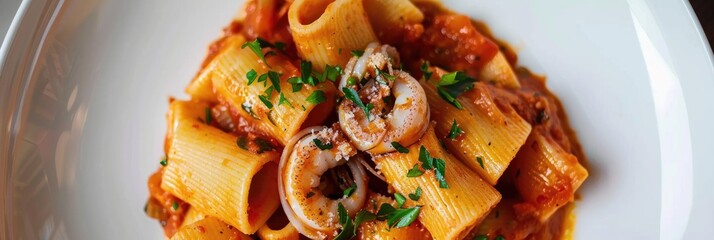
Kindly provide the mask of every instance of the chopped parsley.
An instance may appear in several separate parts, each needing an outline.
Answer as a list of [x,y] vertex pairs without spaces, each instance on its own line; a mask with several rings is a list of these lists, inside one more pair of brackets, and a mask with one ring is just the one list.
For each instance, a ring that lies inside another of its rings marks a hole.
[[316,87],[317,83],[314,77],[312,77],[312,64],[310,61],[306,61],[302,60],[300,64],[301,75],[300,79],[302,83],[306,83]]
[[320,150],[326,150],[334,148],[332,147],[334,146],[330,143],[324,143],[320,140],[317,138],[315,138],[314,137],[313,142]]
[[160,162],[161,165],[165,167],[166,165],[167,167],[167,158],[165,155]]
[[463,72],[458,71],[443,75],[437,85],[437,92],[443,99],[459,109],[463,109],[463,107],[459,101],[456,98],[463,93],[472,89],[473,89],[475,80],[469,77]]
[[501,235],[497,235],[499,236],[496,236],[495,240],[505,240],[505,238]]
[[355,192],[357,187],[355,183],[352,183],[352,185],[343,191],[343,196],[345,197],[349,197]]
[[308,102],[316,105],[326,101],[326,98],[324,92],[320,90],[314,90],[311,95],[310,94],[306,100]]
[[248,140],[246,136],[239,136],[236,142],[237,144],[241,149],[248,150]]
[[421,206],[417,206],[410,208],[401,208],[397,209],[387,203],[383,203],[380,207],[376,215],[376,219],[381,220],[387,220],[388,228],[399,228],[408,226],[418,217],[420,210]]
[[315,194],[315,193],[311,191],[306,194],[306,198],[310,198],[314,196]]
[[449,133],[447,137],[453,140],[455,139],[463,133],[463,130],[459,128],[457,123],[455,119],[454,119]]
[[288,79],[288,83],[290,83],[292,87],[292,92],[297,92],[301,90],[302,88],[303,83],[301,78],[299,77],[292,77]]
[[178,210],[179,206],[178,202],[174,201],[172,205],[172,209],[175,211]]
[[403,195],[399,193],[395,193],[394,195],[396,203],[398,208],[401,208],[406,201],[406,199]]
[[397,142],[391,142],[391,144],[398,152],[403,153],[409,153],[409,149],[403,146]]
[[258,76],[256,71],[253,69],[250,70],[250,71],[246,73],[246,77],[248,80],[248,85],[250,85],[256,80],[257,76]]
[[424,78],[427,82],[429,80],[433,73],[429,69],[430,66],[429,61],[424,61],[421,66],[421,70],[423,73]]
[[484,169],[484,167],[483,160],[481,156],[478,156],[477,155],[476,160],[482,169]]
[[338,204],[338,215],[339,223],[342,227],[341,232],[336,236],[335,240],[346,240],[350,239],[355,236],[355,227],[353,221],[349,217],[345,208],[341,202],[339,203]]
[[269,109],[272,109],[273,105],[267,97],[263,95],[259,95],[259,98],[262,103]]
[[211,123],[213,119],[212,115],[211,108],[205,108],[205,123],[207,124],[211,124]]
[[416,188],[415,193],[412,193],[408,194],[408,196],[411,200],[416,201],[418,201],[419,200],[422,193],[422,191],[421,187],[417,187],[417,190]]
[[473,239],[476,240],[488,240],[488,236],[484,235],[480,234],[482,235],[478,235]]
[[281,91],[280,84],[280,80],[279,78],[281,74],[277,72],[273,71],[268,71],[267,74],[270,81],[272,85],[279,94]]
[[449,188],[448,184],[445,179],[445,161],[441,159],[431,157],[428,151],[424,146],[420,147],[419,161],[422,162],[422,167],[426,170],[430,170],[434,169],[436,179],[439,183],[440,188]]
[[343,87],[342,90],[345,95],[346,98],[350,100],[363,110],[367,116],[368,120],[370,116],[369,110],[370,111],[371,110],[362,102],[358,94],[355,90],[351,88]]
[[258,146],[258,152],[256,153],[260,154],[267,151],[273,151],[275,148],[270,141],[267,140],[262,138],[256,138],[252,141]]
[[371,221],[376,219],[376,215],[370,212],[363,210],[361,210],[356,216],[354,222],[354,230],[355,231],[352,233],[356,235],[356,231],[359,226],[361,223]]
[[356,57],[360,57],[363,56],[364,52],[364,50],[353,50],[352,49],[351,54]]
[[256,39],[252,41],[246,42],[241,46],[241,49],[248,47],[254,53],[269,67],[270,67],[268,64],[262,51],[262,48],[267,46],[265,41],[259,38],[256,38]]
[[423,175],[424,172],[420,170],[418,164],[415,164],[412,169],[409,170],[407,174],[407,177],[417,177]]
[[280,93],[279,96],[279,104],[277,105],[281,105],[286,104],[291,107],[293,107],[291,103],[286,99],[283,93]]
[[357,84],[358,82],[357,78],[353,76],[350,76],[347,80],[347,86],[352,86]]
[[261,119],[253,112],[252,108],[251,104],[250,106],[247,102],[242,104],[241,105],[242,109],[246,112],[252,117],[256,119]]
[[415,206],[415,207],[404,209],[396,209],[392,212],[387,215],[387,223],[389,227],[399,228],[408,226],[419,216],[421,206]]

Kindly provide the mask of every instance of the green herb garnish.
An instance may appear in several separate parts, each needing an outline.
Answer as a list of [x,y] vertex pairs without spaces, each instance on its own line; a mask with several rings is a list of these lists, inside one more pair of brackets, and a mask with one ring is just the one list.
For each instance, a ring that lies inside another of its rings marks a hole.
[[348,197],[349,197],[355,192],[357,187],[355,183],[352,184],[352,185],[343,191],[343,196]]
[[248,80],[248,85],[250,85],[256,80],[257,76],[258,76],[256,71],[253,69],[250,70],[250,71],[246,73],[246,77]]
[[259,95],[259,98],[262,103],[269,109],[272,109],[273,105],[267,97],[262,95]]
[[172,205],[172,209],[175,211],[178,210],[179,206],[178,202],[174,201]]
[[488,236],[484,235],[478,235],[473,239],[476,240],[488,240]]
[[424,61],[421,66],[421,71],[423,72],[424,78],[427,82],[429,80],[433,73],[429,69],[430,66],[429,61]]
[[453,121],[448,137],[449,138],[453,140],[463,133],[463,130],[459,128],[457,123],[456,120],[453,120]]
[[252,110],[252,106],[250,105],[246,102],[246,103],[241,104],[242,109],[246,112],[252,117],[256,119],[260,119]]
[[364,50],[353,50],[352,49],[351,54],[356,57],[360,57],[364,54]]
[[420,147],[419,161],[422,162],[422,168],[426,170],[430,170],[434,169],[436,178],[439,183],[440,188],[449,188],[447,183],[445,179],[445,161],[441,159],[431,157],[428,151],[424,146]]
[[476,159],[476,160],[479,164],[482,169],[484,169],[484,167],[483,160],[481,156],[477,156]]
[[355,236],[355,227],[352,221],[349,217],[346,210],[342,204],[342,202],[338,203],[338,216],[339,222],[342,227],[341,232],[336,236],[335,240],[346,240],[350,239]]
[[167,167],[167,158],[165,155],[160,162],[161,165],[165,167],[166,165]]
[[299,77],[292,77],[288,79],[288,83],[290,83],[292,87],[292,92],[297,92],[301,90],[302,88],[303,83],[301,78]]
[[246,47],[250,48],[253,53],[255,53],[266,65],[266,66],[270,67],[265,59],[265,55],[263,54],[262,49],[264,46],[260,43],[267,43],[263,40],[258,38],[253,41],[246,42],[241,46],[241,50],[242,49]]
[[246,136],[239,136],[236,142],[237,144],[241,149],[248,150],[248,140]]
[[417,190],[416,188],[415,193],[412,193],[408,194],[408,196],[411,200],[416,201],[418,201],[419,200],[422,193],[422,191],[421,187],[417,187]]
[[463,93],[469,90],[473,89],[475,80],[469,77],[463,72],[457,71],[445,75],[441,77],[441,79],[437,85],[437,91],[440,96],[445,100],[453,105],[459,109],[463,109],[463,107],[460,103],[456,98]]
[[409,170],[407,174],[407,177],[417,177],[423,175],[424,172],[420,170],[418,164],[415,164],[412,169]]
[[376,215],[370,212],[363,210],[361,210],[356,216],[354,222],[354,230],[355,231],[352,233],[356,235],[356,231],[359,226],[361,223],[371,221],[376,219]]
[[277,72],[273,71],[268,71],[268,77],[272,85],[279,94],[281,91],[280,84],[280,80],[279,78],[281,74]]
[[356,77],[352,76],[350,76],[347,80],[347,86],[351,86],[356,85],[358,81]]
[[293,107],[291,103],[286,99],[283,93],[280,93],[279,96],[279,104],[277,105],[281,105],[286,104],[291,107]]
[[332,147],[334,146],[330,143],[324,143],[320,140],[317,138],[315,138],[314,137],[313,142],[320,150],[326,150],[334,148]]
[[395,193],[394,196],[395,200],[397,204],[397,207],[400,208],[402,207],[406,200],[406,199],[403,195],[399,193]]
[[343,87],[342,90],[345,95],[346,98],[350,100],[354,103],[364,111],[368,119],[369,119],[370,115],[368,107],[362,102],[358,94],[355,90],[351,88]]
[[409,153],[409,149],[403,146],[397,142],[391,142],[391,144],[398,152],[403,153]]
[[324,92],[320,90],[314,90],[311,95],[310,94],[306,100],[306,101],[313,104],[319,104],[327,100],[326,99]]
[[213,120],[212,113],[210,108],[205,108],[205,120],[206,124],[211,124],[212,120]]

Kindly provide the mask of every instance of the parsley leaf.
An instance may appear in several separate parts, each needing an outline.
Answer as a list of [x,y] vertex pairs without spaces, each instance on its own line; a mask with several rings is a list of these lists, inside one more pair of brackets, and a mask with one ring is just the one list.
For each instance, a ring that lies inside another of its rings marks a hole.
[[316,194],[315,193],[311,191],[307,193],[305,197],[307,199],[312,197]]
[[356,85],[358,81],[356,77],[352,76],[350,76],[347,80],[347,86],[351,86]]
[[306,61],[302,60],[300,64],[301,76],[301,82],[315,86],[318,84],[312,76],[312,64],[310,61]]
[[262,103],[269,109],[272,109],[273,105],[267,97],[263,95],[259,95],[259,98]]
[[429,69],[430,65],[429,61],[424,61],[421,66],[421,70],[423,73],[424,78],[427,82],[429,80],[433,73]]
[[441,159],[434,159],[434,163],[436,170],[435,169],[435,174],[436,178],[439,183],[439,187],[442,188],[448,189],[449,187],[445,179],[445,161]]
[[391,213],[387,217],[387,222],[389,227],[399,228],[408,226],[419,216],[421,206],[415,206],[415,207],[404,209],[397,209]]
[[248,150],[248,140],[246,136],[239,136],[236,142],[237,144],[241,149]]
[[246,73],[246,77],[248,80],[248,85],[250,85],[256,80],[257,76],[257,72],[253,69],[250,70],[250,71]]
[[353,234],[357,235],[356,234],[357,229],[361,223],[371,221],[376,219],[376,215],[370,212],[363,210],[361,210],[356,216],[354,222],[354,230]]
[[279,96],[279,104],[277,105],[281,105],[286,104],[291,107],[293,107],[291,103],[286,99],[283,93],[280,93]]
[[320,140],[317,138],[315,138],[314,137],[313,142],[320,150],[326,150],[334,148],[332,147],[334,146],[330,143],[324,143]]
[[346,240],[350,239],[355,236],[355,231],[354,226],[352,221],[349,217],[345,208],[342,204],[342,202],[338,203],[338,217],[340,225],[342,225],[342,229],[340,233],[336,236],[335,240]]
[[455,119],[454,119],[449,133],[447,137],[453,140],[463,133],[463,130],[459,128],[457,123]]
[[482,169],[484,169],[484,167],[483,160],[481,156],[477,156],[476,159]]
[[356,57],[361,57],[364,53],[364,51],[362,50],[353,50],[352,49],[351,54]]
[[[324,75],[326,79],[334,82],[343,72],[343,71],[340,67],[336,65],[337,66],[326,65],[325,70],[326,71],[322,74]],[[324,78],[320,81],[324,81],[325,80]]]
[[205,123],[207,124],[211,124],[212,120],[213,120],[212,113],[210,108],[205,108]]
[[242,109],[246,112],[252,117],[256,119],[260,119],[252,110],[252,106],[246,102],[242,104],[241,105]]
[[306,100],[306,101],[313,104],[319,104],[327,100],[326,99],[324,92],[320,90],[314,90],[311,95],[310,94]]
[[409,149],[407,148],[406,148],[397,142],[391,142],[391,144],[398,152],[403,153],[409,153]]
[[437,87],[438,94],[445,100],[453,105],[459,109],[463,108],[456,98],[463,93],[472,89],[473,89],[475,80],[469,77],[463,72],[457,71],[442,76],[440,81],[438,82]]
[[366,114],[368,119],[369,119],[370,115],[369,110],[364,104],[361,100],[358,94],[355,90],[351,88],[343,87],[342,90],[345,95],[346,98],[350,100],[354,103],[359,107],[364,110],[365,114]]
[[496,236],[495,240],[505,240],[505,238],[501,235],[497,235],[499,236]]
[[419,200],[422,193],[422,191],[421,187],[417,187],[417,190],[416,188],[415,193],[411,194],[412,193],[408,194],[408,196],[409,198],[414,201],[418,201]]
[[386,220],[389,215],[393,213],[393,212],[397,210],[391,205],[387,203],[383,203],[380,207],[376,215],[378,220]]
[[481,234],[482,235],[478,235],[473,239],[476,240],[488,240],[488,236]]
[[292,92],[297,92],[301,90],[302,88],[303,83],[301,78],[299,77],[292,77],[288,79],[288,83],[290,83],[292,87]]
[[399,193],[395,193],[394,196],[395,199],[397,204],[397,207],[400,208],[402,207],[406,200],[406,199],[403,195]]
[[422,168],[424,168],[426,170],[430,170],[434,168],[434,160],[424,146],[421,146],[420,149],[419,157],[419,161],[422,162]]
[[165,155],[160,162],[161,165],[165,167],[166,165],[167,167],[167,158]]
[[178,202],[174,201],[172,205],[172,209],[175,211],[178,210],[179,206]]
[[357,187],[355,183],[353,182],[351,186],[343,191],[343,196],[348,197],[349,197],[355,192]]
[[260,154],[267,151],[271,151],[275,149],[275,148],[270,141],[267,140],[262,138],[256,138],[252,141],[258,146],[258,154]]
[[419,169],[418,164],[415,164],[412,169],[409,170],[407,174],[407,177],[417,177],[423,175],[424,172]]
[[280,80],[279,78],[281,74],[277,72],[273,71],[268,71],[268,77],[272,85],[279,94],[281,92],[280,85]]
[[261,39],[258,38],[253,41],[246,42],[241,46],[241,50],[242,49],[246,47],[250,48],[266,65],[266,66],[270,67],[265,59],[265,55],[263,54],[262,49],[264,46],[260,43],[265,43],[265,41]]

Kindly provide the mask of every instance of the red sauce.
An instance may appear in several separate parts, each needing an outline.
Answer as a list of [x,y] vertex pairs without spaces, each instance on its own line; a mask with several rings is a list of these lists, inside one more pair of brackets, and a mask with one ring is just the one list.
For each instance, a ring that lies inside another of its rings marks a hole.
[[485,64],[489,62],[499,51],[499,46],[492,40],[482,34],[467,16],[447,12],[430,3],[420,3],[420,7],[424,13],[423,32],[419,34],[420,28],[412,26],[412,35],[420,34],[414,41],[407,41],[396,44],[403,59],[410,64],[405,64],[413,72],[420,72],[421,59],[429,60],[432,65],[440,67],[450,71],[463,71],[472,77],[476,77]]

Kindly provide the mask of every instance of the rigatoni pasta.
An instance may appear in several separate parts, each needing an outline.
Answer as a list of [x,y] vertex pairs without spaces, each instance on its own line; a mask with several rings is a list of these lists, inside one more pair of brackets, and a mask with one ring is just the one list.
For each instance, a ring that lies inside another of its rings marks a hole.
[[556,239],[569,236],[576,191],[588,175],[578,143],[555,96],[546,89],[543,79],[515,65],[517,56],[493,37],[486,27],[466,16],[446,10],[435,1],[381,0],[248,0],[245,9],[224,31],[224,35],[212,44],[197,74],[186,89],[190,100],[170,100],[164,149],[160,168],[148,179],[149,197],[144,212],[161,223],[168,239],[337,239]]
[[351,51],[364,49],[367,44],[377,40],[361,0],[296,0],[290,7],[288,14],[288,19],[290,23],[290,29],[300,56],[305,59],[312,62],[317,69],[324,70],[325,65],[337,65],[344,66],[350,57]]
[[274,196],[277,192],[277,177],[276,166],[277,152],[265,152],[261,154],[255,154],[235,146],[236,138],[215,128],[202,123],[199,118],[203,116],[205,105],[175,100],[170,107],[173,114],[172,130],[173,134],[162,181],[161,188],[189,203],[191,207],[227,222],[245,233],[251,234],[259,229],[278,207],[278,201]]
[[[436,123],[436,131],[451,152],[474,171],[478,173],[491,185],[495,185],[510,163],[526,140],[531,130],[531,125],[521,117],[516,112],[510,105],[497,103],[488,86],[481,83],[476,83],[474,89],[463,94],[460,101],[462,109],[457,108],[441,98],[438,92],[438,83],[423,81],[422,85],[429,99],[433,119]],[[456,127],[460,130],[452,130]]]

